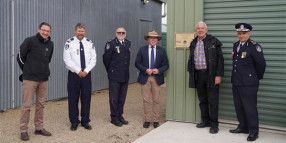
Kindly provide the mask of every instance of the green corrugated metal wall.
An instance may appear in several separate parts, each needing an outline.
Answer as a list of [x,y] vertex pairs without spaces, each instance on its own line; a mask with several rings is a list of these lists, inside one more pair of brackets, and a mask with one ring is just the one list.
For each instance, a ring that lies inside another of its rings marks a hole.
[[219,118],[229,120],[236,120],[236,116],[233,103],[230,78],[231,74],[231,54],[233,42],[237,40],[234,24],[241,22],[250,23],[253,27],[252,35],[251,38],[262,46],[267,64],[266,71],[264,79],[260,81],[260,86],[258,94],[258,102],[259,118],[260,124],[276,126],[282,127],[286,127],[286,0],[254,0],[250,1],[242,0],[204,0],[204,20],[208,25],[209,33],[219,38],[223,44],[223,50],[225,61],[225,75],[223,78],[220,91]]
[[167,33],[166,32],[162,32],[162,47],[166,48],[167,44]]
[[[195,23],[202,20],[203,16],[202,14],[203,8],[203,0],[168,0],[168,15],[167,20],[168,24],[167,31],[167,53],[169,61],[170,67],[167,72],[167,92],[166,115],[166,120],[174,120],[195,122],[200,121],[200,113],[198,105],[198,101],[195,90],[188,88],[188,75],[186,67],[189,54],[189,49],[174,49],[174,36],[176,32],[184,32],[193,33],[194,31]],[[200,13],[195,14],[196,10]]]

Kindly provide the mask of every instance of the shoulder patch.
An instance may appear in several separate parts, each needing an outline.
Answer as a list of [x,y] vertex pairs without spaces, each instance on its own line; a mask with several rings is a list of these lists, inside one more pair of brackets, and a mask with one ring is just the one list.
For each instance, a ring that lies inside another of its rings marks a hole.
[[66,44],[65,46],[65,50],[68,50],[69,48],[69,44]]
[[259,46],[261,45],[256,45],[256,50],[259,52],[263,51],[261,50],[263,49]]
[[105,49],[108,50],[110,48],[110,44],[108,43],[107,42]]

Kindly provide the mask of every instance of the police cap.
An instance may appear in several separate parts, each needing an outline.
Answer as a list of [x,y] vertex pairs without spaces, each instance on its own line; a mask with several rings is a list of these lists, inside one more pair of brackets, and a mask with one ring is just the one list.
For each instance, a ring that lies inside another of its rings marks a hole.
[[237,23],[235,26],[237,32],[242,31],[243,31],[247,32],[252,30],[252,26],[250,24],[244,23]]

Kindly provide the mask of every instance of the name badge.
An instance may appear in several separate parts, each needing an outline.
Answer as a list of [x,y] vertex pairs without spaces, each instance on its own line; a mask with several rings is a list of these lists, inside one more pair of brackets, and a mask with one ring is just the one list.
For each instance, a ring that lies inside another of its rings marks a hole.
[[117,53],[120,53],[120,46],[116,46],[115,48],[117,49]]
[[242,52],[241,58],[246,58],[247,52]]

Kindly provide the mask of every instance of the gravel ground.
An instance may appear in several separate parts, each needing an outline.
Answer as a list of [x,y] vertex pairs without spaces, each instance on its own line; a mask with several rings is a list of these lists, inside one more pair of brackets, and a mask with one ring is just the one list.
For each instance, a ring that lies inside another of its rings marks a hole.
[[[31,139],[27,142],[46,143],[116,143],[130,143],[154,129],[152,125],[147,129],[142,127],[144,121],[143,110],[143,105],[140,85],[136,83],[129,85],[126,102],[125,104],[124,115],[125,119],[129,121],[129,124],[121,127],[117,127],[110,123],[110,116],[108,90],[103,90],[97,91],[92,96],[91,111],[90,116],[91,120],[90,124],[93,129],[89,131],[80,126],[76,131],[70,131],[70,125],[68,117],[68,104],[66,99],[59,101],[50,101],[45,103],[44,116],[44,128],[54,134],[50,137],[46,137],[34,134],[34,126],[33,121],[35,108],[34,104],[31,109],[31,113],[28,133]],[[15,109],[10,109],[0,114],[0,143],[10,143],[21,142],[19,128],[19,124],[20,108]],[[162,125],[165,121],[165,106],[166,100],[165,85],[161,86],[160,109],[160,116],[159,120]]]

